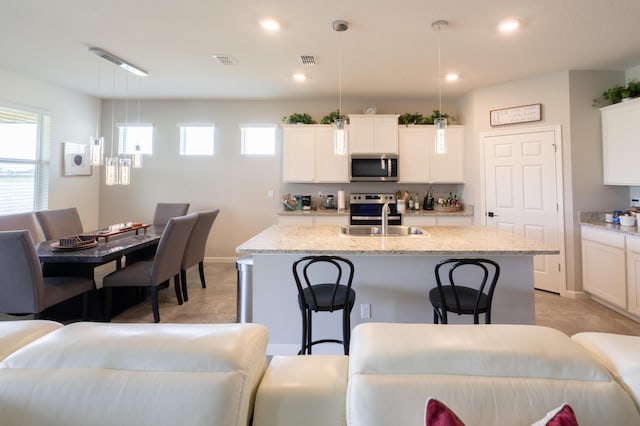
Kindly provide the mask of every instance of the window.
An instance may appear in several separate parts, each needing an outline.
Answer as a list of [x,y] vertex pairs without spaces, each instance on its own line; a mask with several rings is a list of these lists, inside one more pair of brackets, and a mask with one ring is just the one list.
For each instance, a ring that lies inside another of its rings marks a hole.
[[179,125],[180,129],[180,155],[205,156],[210,156],[214,155],[214,131],[215,129],[213,125]]
[[275,155],[276,127],[272,125],[245,125],[241,127],[241,155]]
[[0,214],[19,213],[46,209],[48,205],[49,153],[48,149],[50,138],[50,117],[46,114],[0,106]]
[[142,154],[149,155],[153,155],[153,126],[150,124],[130,124],[128,125],[118,125],[119,131],[119,141],[118,154],[132,154],[135,152],[136,146],[140,146],[140,150]]

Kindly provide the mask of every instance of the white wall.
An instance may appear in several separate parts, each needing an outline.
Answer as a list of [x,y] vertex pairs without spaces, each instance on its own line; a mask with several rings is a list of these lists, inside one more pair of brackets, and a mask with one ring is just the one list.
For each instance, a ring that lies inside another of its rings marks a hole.
[[82,176],[66,177],[62,176],[62,147],[64,142],[87,144],[90,136],[95,135],[97,107],[95,98],[69,90],[7,70],[0,69],[0,103],[46,112],[51,116],[50,174],[49,189],[49,209],[77,207],[85,229],[96,229],[99,207],[98,201],[99,181],[96,172],[91,176]]
[[[132,184],[127,187],[118,186],[108,187],[102,184],[100,194],[100,226],[125,221],[151,221],[156,202],[191,202],[191,211],[214,207],[221,209],[207,246],[206,257],[236,257],[235,247],[244,241],[277,221],[277,212],[282,209],[279,199],[281,191],[298,193],[311,192],[309,188],[282,184],[281,133],[279,129],[277,151],[275,157],[244,157],[240,155],[240,124],[267,123],[280,124],[284,115],[306,112],[319,122],[323,116],[337,108],[336,99],[313,100],[236,101],[194,100],[150,100],[141,102],[140,121],[153,123],[155,127],[154,153],[152,157],[145,157],[143,169],[132,169]],[[177,123],[214,122],[216,126],[215,157],[179,157],[179,136]],[[378,113],[393,113],[418,112],[428,116],[437,106],[437,101],[359,99],[343,101],[343,112],[360,114],[366,104],[377,104]],[[105,153],[111,152],[111,101],[105,101],[103,105],[103,121],[102,132],[106,141]],[[115,106],[115,123],[124,122],[124,101],[118,100]],[[450,114],[457,114],[452,105],[444,103],[443,110]],[[267,198],[268,190],[274,190],[274,198]],[[317,186],[326,191],[340,188]]]

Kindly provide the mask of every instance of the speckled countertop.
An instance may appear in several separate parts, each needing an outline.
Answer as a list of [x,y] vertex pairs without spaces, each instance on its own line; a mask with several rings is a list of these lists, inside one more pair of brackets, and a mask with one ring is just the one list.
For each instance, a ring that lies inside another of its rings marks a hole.
[[[406,211],[402,213],[405,216],[474,216],[474,211],[473,206],[465,204],[462,210],[453,212],[430,210],[416,210]],[[349,210],[325,209],[318,209],[316,210],[299,210],[287,211],[283,210],[277,213],[280,216],[349,216]]]
[[605,212],[580,212],[580,224],[613,232],[636,236],[640,236],[640,232],[637,226],[622,226],[618,224],[609,223],[605,222]]
[[238,246],[235,251],[244,254],[284,254],[288,253],[351,254],[399,254],[418,255],[422,254],[449,255],[521,255],[558,254],[559,250],[549,249],[534,241],[527,241],[511,233],[481,226],[445,226],[421,227],[429,235],[393,236],[354,236],[340,235],[339,226],[299,226],[275,225],[270,227]]

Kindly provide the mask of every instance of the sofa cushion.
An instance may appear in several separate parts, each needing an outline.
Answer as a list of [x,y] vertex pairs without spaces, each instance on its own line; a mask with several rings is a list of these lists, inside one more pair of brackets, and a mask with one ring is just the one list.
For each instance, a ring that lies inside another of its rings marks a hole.
[[588,332],[575,334],[572,339],[584,347],[601,363],[605,366],[621,385],[627,389],[634,399],[639,408],[640,406],[640,337],[606,333]]
[[3,425],[39,424],[60,425],[84,425],[143,424],[166,425],[184,424],[195,425],[206,424],[247,425],[251,415],[256,390],[266,366],[267,329],[257,324],[120,324],[76,323],[60,329],[17,351],[0,363],[0,411],[3,415]]
[[346,424],[345,401],[348,372],[348,357],[341,355],[315,355],[311,356],[273,356],[258,390],[255,408],[254,426],[269,426],[273,425],[284,426],[342,426]]
[[630,397],[589,353],[561,332],[549,328],[523,325],[441,325],[419,324],[381,324],[370,323],[358,325],[352,332],[347,399],[347,421],[351,426],[396,424],[400,418],[402,424],[418,424],[423,421],[425,400],[428,395],[444,402],[462,419],[473,419],[474,424],[532,424],[551,408],[566,402],[573,407],[581,424],[632,424],[640,422],[640,416]]
[[42,336],[64,326],[57,322],[42,320],[22,320],[20,321],[0,321],[0,361],[4,359],[18,349],[26,345]]

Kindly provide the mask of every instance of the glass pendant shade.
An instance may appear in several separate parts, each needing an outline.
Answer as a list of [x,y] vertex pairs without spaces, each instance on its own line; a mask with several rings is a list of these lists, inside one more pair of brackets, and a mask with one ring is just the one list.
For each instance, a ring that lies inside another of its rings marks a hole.
[[90,137],[90,142],[89,146],[90,148],[90,165],[95,166],[99,166],[103,164],[104,137]]
[[346,119],[342,118],[335,119],[334,136],[334,151],[335,155],[346,155],[348,152],[348,135],[346,127]]
[[434,123],[436,131],[435,138],[435,152],[438,154],[447,154],[447,134],[446,136],[447,118],[434,118]]
[[110,157],[105,159],[105,185],[114,185],[118,184],[118,166],[119,166],[117,157]]
[[142,166],[143,159],[140,147],[139,145],[136,145],[133,155],[132,167],[135,168],[141,168]]
[[130,185],[131,160],[132,159],[126,158],[119,160],[119,185]]

